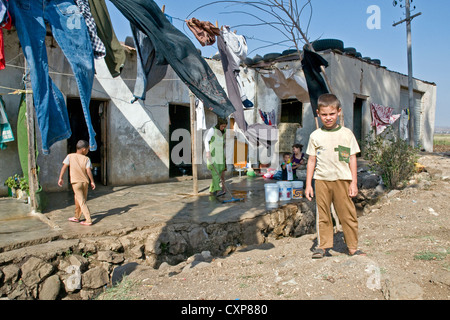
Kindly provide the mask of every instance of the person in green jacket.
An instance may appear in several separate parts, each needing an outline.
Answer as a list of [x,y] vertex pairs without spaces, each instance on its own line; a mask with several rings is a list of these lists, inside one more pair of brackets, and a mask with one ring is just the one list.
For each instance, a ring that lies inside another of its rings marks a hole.
[[[212,127],[206,132],[205,141],[204,141],[207,160],[207,167],[211,172],[212,176],[212,180],[209,191],[212,195],[221,196],[226,193],[224,184],[225,178],[226,163],[225,158],[225,136],[226,128],[228,123],[227,119],[219,118],[216,126]],[[222,188],[220,185],[220,181],[222,181]]]

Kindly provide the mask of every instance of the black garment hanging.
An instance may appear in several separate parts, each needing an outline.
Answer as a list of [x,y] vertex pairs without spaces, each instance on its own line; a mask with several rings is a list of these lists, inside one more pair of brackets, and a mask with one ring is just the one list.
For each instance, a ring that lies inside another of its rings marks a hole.
[[321,74],[321,66],[328,67],[328,62],[322,57],[318,54],[307,49],[304,49],[304,56],[302,60],[302,65],[303,71],[305,75],[306,80],[312,109],[314,117],[317,117],[317,103],[318,97],[322,94],[329,93],[327,86]]
[[235,109],[209,66],[199,53],[189,38],[171,24],[154,1],[150,0],[110,0],[117,8],[128,20],[149,37],[155,48],[156,57],[156,64],[164,65],[168,63],[181,79],[198,98],[203,101],[205,107],[216,113],[220,117],[225,118],[235,111]]

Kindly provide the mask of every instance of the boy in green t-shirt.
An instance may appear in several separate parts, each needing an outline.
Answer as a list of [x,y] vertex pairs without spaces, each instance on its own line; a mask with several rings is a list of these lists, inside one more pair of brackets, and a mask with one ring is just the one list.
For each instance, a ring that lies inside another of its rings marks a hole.
[[352,131],[336,123],[341,111],[340,102],[334,94],[324,94],[319,97],[317,112],[324,126],[311,133],[306,153],[309,155],[305,191],[305,196],[310,202],[315,193],[312,187],[312,179],[315,179],[316,202],[318,215],[317,220],[318,245],[313,254],[313,258],[323,258],[326,250],[333,247],[333,224],[330,211],[331,203],[333,203],[342,226],[345,240],[349,255],[365,255],[365,253],[358,249],[358,222],[355,207],[351,198],[358,194],[357,181],[357,163],[356,154],[361,151]]

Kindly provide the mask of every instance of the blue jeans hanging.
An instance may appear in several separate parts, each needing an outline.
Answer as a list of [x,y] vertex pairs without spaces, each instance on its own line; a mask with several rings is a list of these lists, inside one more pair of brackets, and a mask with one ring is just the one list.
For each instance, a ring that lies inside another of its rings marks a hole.
[[91,122],[89,107],[94,76],[94,62],[93,51],[85,21],[78,8],[72,0],[15,0],[9,2],[9,10],[14,24],[16,28],[23,52],[30,68],[31,83],[37,120],[41,134],[43,154],[49,154],[49,149],[51,145],[58,141],[71,137],[71,132],[67,108],[62,94],[49,76],[48,61],[45,43],[46,31],[46,21],[51,25],[53,36],[58,43],[71,66],[75,77],[89,134],[89,141],[91,152],[97,149],[95,134]]

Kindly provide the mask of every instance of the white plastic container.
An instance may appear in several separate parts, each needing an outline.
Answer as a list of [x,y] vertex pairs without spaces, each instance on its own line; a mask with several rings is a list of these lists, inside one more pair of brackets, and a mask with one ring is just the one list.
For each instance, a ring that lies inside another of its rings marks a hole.
[[303,181],[293,181],[292,184],[292,199],[299,199],[303,198]]
[[273,203],[274,203],[278,202],[279,198],[279,188],[277,184],[275,183],[268,183],[264,185],[265,191],[265,198],[266,202]]
[[292,183],[287,181],[276,182],[279,186],[279,200],[282,201],[287,201],[292,199]]

